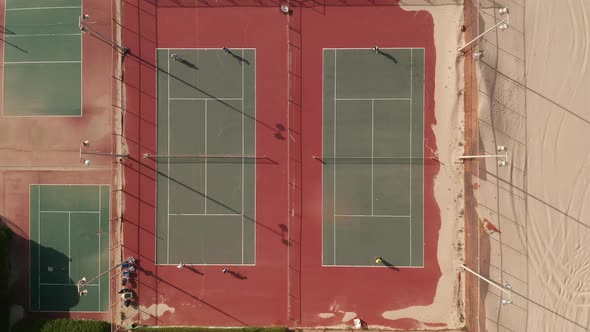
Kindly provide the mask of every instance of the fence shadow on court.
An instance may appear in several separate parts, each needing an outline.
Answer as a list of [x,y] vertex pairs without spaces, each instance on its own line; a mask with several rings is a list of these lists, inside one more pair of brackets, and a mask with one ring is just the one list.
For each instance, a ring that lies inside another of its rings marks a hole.
[[[162,172],[148,164],[144,162],[131,157],[127,158],[139,164],[140,164],[151,172],[153,172],[181,186],[186,189],[199,195],[203,197],[207,200],[217,204],[227,209],[232,212],[238,214],[242,213],[236,210],[224,203],[214,198],[209,196],[198,190],[187,185],[179,180],[168,175]],[[257,227],[261,227],[275,234],[280,237],[282,242],[284,239],[284,233],[273,229],[270,227],[262,223],[258,223],[253,217],[247,215],[243,215],[244,219],[249,222],[256,222]],[[154,178],[149,178],[153,181],[157,180]],[[144,175],[147,173],[143,173]]]
[[[0,38],[0,41],[4,42],[6,44],[15,48],[24,53],[28,54],[29,52],[15,44],[9,42],[4,38]],[[15,35],[15,33],[11,30],[7,28],[4,26],[0,25],[0,33],[4,35],[4,36],[9,35]]]
[[16,49],[26,54],[30,53],[26,50],[22,48],[15,44],[8,42],[6,39],[0,38],[0,42],[1,41],[7,45],[8,45],[15,48]]
[[254,117],[243,112],[239,109],[220,99],[208,92],[182,79],[177,76],[171,74],[167,71],[145,60],[139,56],[133,53],[129,53],[127,56],[132,58],[140,62],[141,64],[163,73],[175,79],[193,89],[222,104],[232,110],[237,112],[241,114],[247,118],[263,126],[274,133],[274,137],[283,141],[285,138],[283,134],[285,130],[284,124],[276,124],[276,128],[266,123],[259,120]]
[[185,156],[149,156],[148,158],[158,163],[173,164],[226,164],[271,164],[278,165],[278,163],[272,159],[266,156],[257,157],[247,156],[242,157],[236,156],[231,157],[215,156],[192,156],[189,155]]

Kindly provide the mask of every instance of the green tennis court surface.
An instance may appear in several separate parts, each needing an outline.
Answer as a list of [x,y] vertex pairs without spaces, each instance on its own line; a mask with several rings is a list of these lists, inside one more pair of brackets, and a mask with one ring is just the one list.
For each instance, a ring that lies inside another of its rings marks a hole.
[[158,157],[154,158],[158,168],[157,194],[157,264],[175,264],[182,262],[193,264],[255,264],[255,258],[255,136],[255,49],[234,49],[227,55],[220,49],[157,49],[158,78]]
[[107,311],[109,304],[109,277],[105,276],[87,285],[88,295],[79,297],[76,284],[83,276],[90,280],[109,268],[109,211],[110,187],[103,185],[31,185],[30,190],[30,281],[31,311]]
[[81,116],[81,33],[77,24],[81,13],[81,0],[6,0],[4,35],[4,116]]
[[323,121],[323,157],[317,159],[323,163],[323,265],[354,266],[383,265],[375,263],[375,257],[382,257],[385,265],[420,267],[423,263],[423,140],[424,49],[382,49],[378,52],[367,49],[324,49]]

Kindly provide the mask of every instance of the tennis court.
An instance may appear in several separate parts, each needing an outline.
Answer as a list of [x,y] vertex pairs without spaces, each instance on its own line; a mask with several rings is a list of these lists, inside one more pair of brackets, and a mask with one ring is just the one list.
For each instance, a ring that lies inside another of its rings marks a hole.
[[157,77],[158,116],[157,121],[157,155],[151,156],[157,165],[157,264],[176,264],[180,262],[207,265],[224,264],[247,265],[255,264],[255,181],[256,163],[261,159],[256,156],[255,83],[255,49],[235,49],[224,51],[220,49],[157,49],[158,72]]
[[82,0],[6,0],[4,35],[3,112],[4,116],[82,116],[81,106],[82,36],[78,23],[82,12]]
[[[423,228],[423,188],[424,54],[424,49],[407,49],[381,48],[376,50],[366,49],[324,49],[323,116],[323,156],[314,158],[323,164],[323,266],[374,266],[423,267]],[[383,262],[379,263],[374,260],[380,256]]]
[[[109,281],[108,275],[92,282],[91,280],[109,268],[109,243],[110,187],[106,185],[30,185],[30,302],[32,311],[46,311],[57,312],[70,311],[85,312],[108,311]],[[86,287],[88,295],[79,298],[76,283],[85,276],[89,282]]]

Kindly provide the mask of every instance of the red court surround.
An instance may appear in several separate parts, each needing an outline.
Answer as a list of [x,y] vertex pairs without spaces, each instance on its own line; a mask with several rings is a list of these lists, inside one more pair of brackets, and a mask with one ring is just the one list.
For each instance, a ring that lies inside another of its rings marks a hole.
[[[150,0],[128,0],[123,3],[123,41],[131,50],[125,61],[126,115],[125,120],[126,139],[132,156],[156,152],[156,72],[154,67],[156,48],[256,48],[256,71],[257,155],[266,155],[278,164],[257,164],[256,231],[256,267],[230,267],[248,278],[242,280],[223,274],[220,267],[198,266],[178,269],[174,266],[155,266],[155,224],[156,190],[155,165],[138,157],[126,161],[124,226],[125,254],[138,257],[143,270],[139,273],[137,288],[142,312],[142,325],[252,326],[286,325],[291,326],[320,326],[351,325],[350,321],[342,321],[344,312],[353,312],[369,324],[400,328],[418,327],[419,323],[410,319],[391,321],[381,317],[382,312],[417,305],[427,305],[432,302],[441,274],[436,254],[441,215],[433,195],[433,180],[439,169],[438,165],[425,165],[424,183],[425,225],[425,268],[406,269],[321,267],[321,166],[310,157],[322,153],[322,48],[425,47],[425,137],[430,147],[437,150],[431,126],[436,123],[434,111],[434,79],[435,57],[432,17],[425,11],[407,12],[396,6],[386,6],[293,8],[292,16],[283,15],[277,7],[257,7],[181,8],[176,6],[156,8]],[[320,318],[324,313],[334,313],[332,318]],[[297,181],[291,181],[294,173],[302,175]],[[300,193],[301,200],[293,200],[295,193]],[[436,326],[440,322],[422,322]],[[429,157],[430,150],[425,150],[425,157]]]

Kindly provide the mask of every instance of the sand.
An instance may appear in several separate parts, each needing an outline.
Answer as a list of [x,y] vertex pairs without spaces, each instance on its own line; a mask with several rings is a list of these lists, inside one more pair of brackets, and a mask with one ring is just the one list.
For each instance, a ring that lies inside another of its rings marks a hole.
[[[435,90],[435,110],[437,124],[433,127],[438,147],[437,156],[441,163],[440,171],[435,180],[435,198],[441,210],[441,226],[438,245],[438,261],[442,273],[433,303],[428,306],[416,306],[383,313],[383,317],[389,319],[412,318],[425,323],[446,323],[448,328],[462,327],[463,307],[457,304],[462,302],[463,287],[457,279],[462,260],[463,234],[462,200],[463,182],[462,166],[455,163],[457,155],[462,154],[463,126],[463,97],[461,93],[463,86],[463,63],[456,51],[463,41],[463,37],[459,27],[463,19],[463,7],[460,1],[400,1],[403,9],[410,11],[426,10],[434,17],[436,57]],[[432,151],[428,151],[428,142],[424,142],[426,146],[425,154],[430,155]],[[428,328],[425,324],[422,328]]]
[[[590,80],[588,65],[590,57],[590,4],[587,0],[545,1],[502,1],[510,10],[510,28],[502,33],[490,33],[481,44],[485,56],[479,64],[479,106],[481,145],[486,153],[494,152],[497,144],[508,146],[510,163],[509,167],[497,168],[492,160],[486,162],[486,176],[475,180],[482,185],[477,194],[479,216],[487,218],[502,231],[491,235],[490,244],[489,267],[480,266],[484,271],[489,268],[489,278],[500,283],[508,280],[513,286],[513,304],[501,305],[499,291],[491,290],[485,296],[486,326],[479,326],[479,331],[581,331],[590,328],[590,186]],[[482,29],[487,29],[500,19],[492,1],[480,1]]]
[[159,303],[161,304],[153,304],[148,307],[141,305],[138,308],[139,314],[140,312],[139,320],[146,320],[150,318],[151,317],[160,317],[164,315],[165,313],[169,312],[174,313],[176,309],[165,304]]

